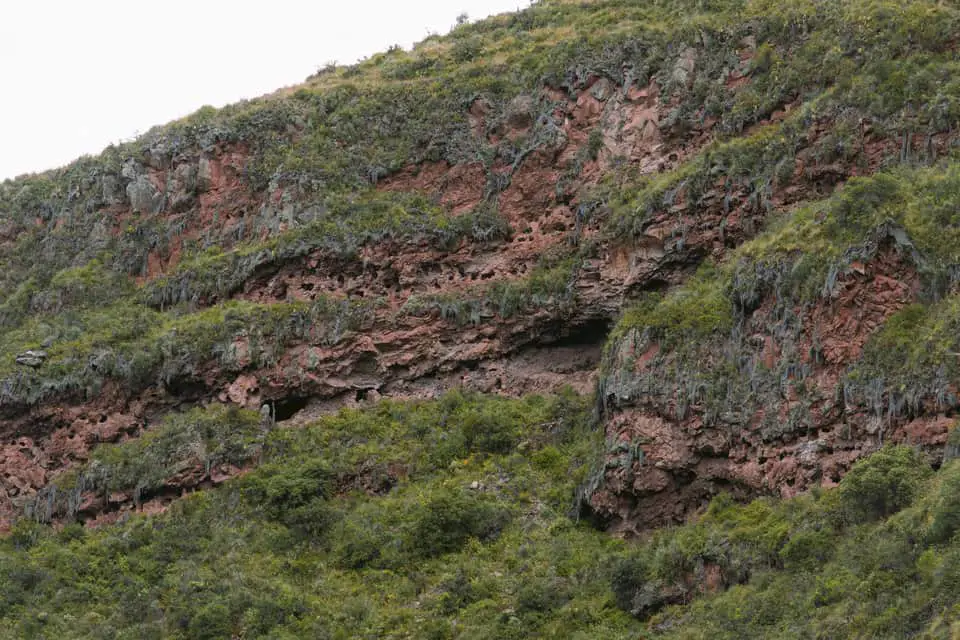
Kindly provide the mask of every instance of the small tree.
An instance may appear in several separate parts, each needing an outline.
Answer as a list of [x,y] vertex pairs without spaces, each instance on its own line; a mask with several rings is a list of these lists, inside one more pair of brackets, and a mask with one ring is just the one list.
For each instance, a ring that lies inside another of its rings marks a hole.
[[933,518],[927,533],[928,540],[934,544],[947,543],[960,529],[960,462],[952,461],[946,464],[939,474],[939,485],[936,492],[934,506],[932,510]]
[[432,495],[415,511],[409,538],[409,544],[415,555],[426,558],[433,557],[458,550],[471,538],[486,540],[496,537],[509,520],[509,512],[492,500],[461,489],[443,489]]
[[868,457],[857,462],[841,483],[840,494],[845,514],[854,522],[867,522],[887,517],[911,504],[923,482],[929,477],[932,471],[928,464],[912,448],[903,446],[888,446]]

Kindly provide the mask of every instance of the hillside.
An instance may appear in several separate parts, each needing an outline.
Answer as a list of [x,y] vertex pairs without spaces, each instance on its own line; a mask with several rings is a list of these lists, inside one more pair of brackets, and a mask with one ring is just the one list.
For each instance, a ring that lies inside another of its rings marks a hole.
[[524,10],[473,23],[347,67],[329,67],[295,87],[219,110],[209,108],[58,170],[0,183],[0,527],[8,535],[0,545],[0,629],[5,637],[161,638],[428,637],[953,637],[960,600],[955,596],[957,407],[960,376],[960,90],[957,39],[960,5],[926,0],[543,0]]

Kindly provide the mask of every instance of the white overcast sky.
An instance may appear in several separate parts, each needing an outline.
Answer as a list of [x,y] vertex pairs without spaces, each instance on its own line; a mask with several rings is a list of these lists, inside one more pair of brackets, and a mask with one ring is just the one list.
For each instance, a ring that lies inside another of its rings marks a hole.
[[350,63],[397,44],[407,48],[433,32],[446,33],[462,11],[474,19],[527,6],[530,0],[270,0],[262,3],[245,0],[167,0],[149,3],[136,0],[1,0],[0,5],[0,179],[61,166],[83,154],[97,153],[110,143],[127,139],[156,125],[184,116],[207,104],[220,106],[245,98],[252,98],[301,81],[328,62]]

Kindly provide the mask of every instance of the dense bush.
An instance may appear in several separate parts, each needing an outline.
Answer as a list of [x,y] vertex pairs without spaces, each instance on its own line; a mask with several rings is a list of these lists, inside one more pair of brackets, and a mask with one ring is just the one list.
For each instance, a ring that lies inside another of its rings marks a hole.
[[[609,609],[601,560],[623,545],[568,519],[571,496],[597,446],[586,400],[571,394],[515,400],[454,393],[432,402],[384,402],[368,409],[344,411],[301,430],[272,430],[261,445],[262,465],[222,487],[181,499],[163,516],[138,517],[93,531],[72,526],[58,532],[24,519],[0,546],[0,576],[6,585],[0,604],[0,635],[42,638],[54,633],[77,638],[310,637],[423,637],[424,629],[445,638],[452,632],[499,637],[550,635],[562,629],[624,637],[638,627],[624,614]],[[105,460],[165,459],[186,425],[226,425],[247,419],[217,407],[189,412],[147,431],[155,437],[114,446],[99,456]],[[514,433],[524,441],[490,452],[479,438],[436,465],[432,445],[474,417],[471,427]],[[551,465],[533,464],[533,455],[550,448]],[[387,486],[375,481],[384,467],[392,469]]]
[[416,555],[426,558],[433,557],[459,550],[471,538],[488,541],[496,537],[508,522],[508,514],[505,509],[486,497],[477,496],[475,492],[462,489],[453,490],[447,489],[433,495],[415,511],[410,534],[410,546]]
[[841,492],[842,502],[847,512],[855,522],[864,522],[888,517],[912,503],[930,473],[929,467],[914,450],[902,447],[887,447],[854,465],[844,480]]
[[266,518],[279,522],[292,529],[299,535],[318,537],[324,533],[336,517],[328,503],[333,491],[334,475],[324,459],[305,460],[295,468],[276,463],[261,466],[256,473],[241,482],[239,488],[244,500],[260,509]]
[[933,519],[930,523],[927,536],[929,541],[935,544],[944,544],[950,542],[960,529],[960,463],[950,462],[941,470],[931,498],[934,505]]
[[[361,636],[396,637],[548,637],[560,632],[575,637],[794,637],[805,633],[847,637],[863,630],[876,637],[903,637],[953,624],[960,576],[956,571],[956,463],[933,474],[912,449],[888,447],[865,459],[839,487],[784,501],[761,499],[743,506],[722,494],[693,522],[626,544],[569,520],[571,496],[597,445],[586,402],[570,396],[519,401],[453,394],[435,402],[386,403],[361,411],[345,411],[299,431],[273,430],[265,443],[263,466],[216,489],[178,501],[162,516],[138,517],[93,531],[73,526],[57,531],[24,519],[0,545],[0,630],[12,637],[105,637],[129,638]],[[474,449],[437,467],[431,461],[430,442],[456,424],[454,415],[499,415],[502,422],[521,421],[526,446],[503,454]],[[349,487],[384,462],[407,471],[387,489]],[[551,465],[535,462],[547,450]]]
[[618,606],[648,620],[651,637],[685,638],[894,637],[949,637],[945,630],[956,623],[957,600],[954,555],[956,465],[948,465],[935,474],[912,448],[887,447],[859,462],[838,488],[780,502],[762,500],[739,506],[724,495],[714,500],[702,518],[677,529],[660,531],[615,563],[609,577]]

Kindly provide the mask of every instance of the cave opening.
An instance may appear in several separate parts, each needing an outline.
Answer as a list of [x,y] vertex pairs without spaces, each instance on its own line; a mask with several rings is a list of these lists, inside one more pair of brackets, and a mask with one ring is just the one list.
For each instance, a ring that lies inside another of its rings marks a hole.
[[550,345],[557,347],[571,347],[604,345],[613,327],[613,322],[609,317],[590,318],[585,323],[570,327],[560,333],[560,337]]
[[206,395],[209,391],[206,385],[202,380],[189,376],[175,376],[164,382],[165,390],[172,396],[183,402],[187,402],[199,399]]
[[278,399],[269,402],[274,421],[277,422],[282,422],[292,418],[306,407],[309,402],[309,398],[298,396],[291,396]]

